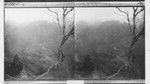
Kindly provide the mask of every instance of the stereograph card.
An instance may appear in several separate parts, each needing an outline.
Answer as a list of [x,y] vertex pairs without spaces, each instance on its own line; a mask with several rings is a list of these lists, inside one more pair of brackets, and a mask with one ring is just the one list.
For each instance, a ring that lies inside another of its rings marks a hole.
[[4,24],[3,32],[4,40],[4,84],[30,84],[34,83],[59,84],[145,84],[146,75],[145,73],[146,67],[145,60],[146,56],[145,51],[145,7],[145,1],[143,0],[79,0],[4,0],[4,10],[3,12],[4,16],[3,20]]

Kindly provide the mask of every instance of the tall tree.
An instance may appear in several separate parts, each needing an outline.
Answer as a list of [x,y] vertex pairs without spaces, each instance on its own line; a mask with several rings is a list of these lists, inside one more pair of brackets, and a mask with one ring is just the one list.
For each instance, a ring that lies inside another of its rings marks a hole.
[[[132,64],[134,61],[135,57],[133,53],[134,46],[135,44],[142,35],[144,35],[145,31],[145,27],[144,16],[144,7],[131,7],[131,11],[129,12],[130,11],[126,11],[122,9],[119,7],[116,8],[122,13],[126,15],[126,18],[129,28],[130,44],[129,47],[128,59],[130,64]],[[142,18],[139,20],[138,16],[139,16],[142,15]],[[140,24],[139,26],[138,22],[138,21],[140,21],[142,22],[139,22]],[[132,12],[132,14],[129,13]]]
[[[130,43],[129,41],[130,45],[129,43],[128,58],[128,62],[120,67],[117,71],[117,72],[107,78],[108,79],[109,79],[119,74],[121,70],[125,68],[128,69],[126,68],[131,68],[131,66],[132,66],[135,59],[136,58],[133,52],[133,51],[135,44],[139,39],[143,34],[144,36],[145,31],[145,27],[144,16],[144,7],[131,7],[131,8],[130,12],[122,9],[121,7],[116,7],[121,13],[126,15],[126,20],[128,25],[129,31],[129,37]],[[139,20],[138,16],[141,14],[142,16],[143,17]],[[138,21],[142,21],[140,22],[138,24]],[[132,11],[132,15],[131,13]]]
[[[58,54],[57,58],[58,58],[56,63],[49,67],[49,68],[46,72],[39,76],[34,79],[39,79],[43,77],[47,74],[52,70],[54,69],[58,69],[62,66],[61,65],[65,58],[65,55],[63,53],[63,47],[66,42],[69,38],[70,36],[74,34],[74,17],[73,15],[73,19],[69,26],[68,25],[69,29],[68,27],[69,30],[67,32],[67,23],[70,23],[68,22],[67,22],[67,18],[69,14],[70,13],[74,11],[74,8],[70,8],[65,7],[61,8],[62,12],[61,14],[63,15],[61,15],[58,13],[59,12],[54,11],[49,8],[47,8],[49,12],[54,13],[56,15],[56,19],[58,24],[58,27],[60,31],[61,35],[61,41],[58,48]],[[61,17],[59,16],[62,16],[62,19]]]

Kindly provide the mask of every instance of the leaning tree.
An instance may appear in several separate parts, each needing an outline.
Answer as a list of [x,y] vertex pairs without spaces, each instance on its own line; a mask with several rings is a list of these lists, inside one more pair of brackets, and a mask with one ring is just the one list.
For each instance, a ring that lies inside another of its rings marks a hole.
[[73,12],[74,12],[74,8],[70,8],[64,7],[59,9],[61,10],[61,14],[59,13],[60,11],[59,12],[55,10],[55,11],[49,8],[47,8],[49,12],[53,13],[56,17],[56,19],[58,26],[61,37],[61,40],[57,50],[58,55],[57,53],[57,62],[50,66],[46,72],[39,76],[34,79],[39,79],[43,77],[50,72],[50,71],[56,69],[54,70],[61,68],[61,65],[65,58],[65,56],[63,52],[63,47],[66,42],[69,38],[70,36],[74,34],[74,16],[69,18],[73,18],[73,20],[69,21],[67,19],[70,13]]
[[[145,25],[144,18],[144,7],[131,7],[130,12],[122,9],[119,7],[116,8],[122,13],[126,15],[126,18],[129,29],[129,34],[130,38],[129,36],[130,42],[129,48],[128,59],[130,64],[132,64],[134,62],[135,58],[134,53],[133,55],[133,51],[135,44],[139,39],[142,35],[144,35],[145,30],[145,26],[144,23]],[[132,14],[129,13],[131,12]],[[140,17],[142,18],[139,18]]]
[[134,48],[136,43],[142,35],[143,37],[145,32],[145,28],[144,13],[144,7],[131,7],[127,10],[124,9],[120,7],[116,7],[119,12],[125,15],[126,15],[126,21],[125,21],[128,25],[128,27],[127,27],[129,31],[129,44],[127,58],[128,58],[128,62],[127,62],[118,69],[117,72],[107,78],[108,79],[109,79],[119,74],[121,70],[125,68],[126,69],[131,68],[131,65],[133,68],[133,64],[134,62],[136,57],[135,56],[133,50],[134,52]]

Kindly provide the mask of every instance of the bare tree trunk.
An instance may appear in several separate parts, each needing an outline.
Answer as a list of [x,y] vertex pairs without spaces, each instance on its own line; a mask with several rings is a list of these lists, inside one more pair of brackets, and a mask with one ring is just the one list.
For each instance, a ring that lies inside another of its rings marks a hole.
[[[144,12],[144,7],[132,7],[133,11],[133,14],[131,19],[133,20],[130,20],[129,13],[129,12],[122,10],[118,7],[117,8],[120,12],[125,14],[126,15],[129,28],[130,34],[130,42],[128,56],[129,63],[132,64],[134,61],[135,57],[133,51],[135,43],[136,43],[140,36],[144,34],[145,27],[143,23],[142,25],[143,25],[142,29],[138,32],[137,33],[136,35],[136,30],[135,32],[137,26],[136,25],[136,21],[137,15],[141,13],[143,10]],[[131,25],[132,22],[133,25]]]
[[[131,39],[131,42],[129,48],[129,57],[128,58],[131,64],[133,63],[136,57],[135,56],[133,52],[134,48],[134,46],[137,41],[140,37],[141,36],[144,34],[145,30],[145,26],[144,25],[146,24],[142,24],[143,27],[142,28],[139,32],[138,31],[136,35],[135,31],[137,26],[136,25],[136,19],[138,14],[144,10],[144,8],[142,8],[142,9],[138,11],[138,7],[133,7],[133,17],[132,15],[133,19],[133,23],[132,34],[130,35],[132,35],[130,39]],[[144,22],[143,21],[143,23],[144,23]]]
[[69,38],[73,33],[74,35],[74,24],[73,26],[69,32],[69,33],[63,36],[61,43],[58,50],[59,56],[59,62],[62,63],[65,57],[62,50],[63,46],[65,43]]
[[120,12],[125,14],[126,15],[129,28],[130,35],[129,39],[130,37],[130,43],[129,47],[128,58],[129,64],[126,64],[121,67],[117,72],[117,73],[114,74],[107,78],[108,79],[109,79],[119,74],[120,72],[123,68],[123,67],[127,68],[127,67],[131,68],[129,67],[133,64],[135,57],[135,56],[133,52],[134,46],[135,44],[142,35],[144,34],[145,30],[145,22],[143,22],[142,27],[142,28],[138,33],[137,31],[137,35],[135,31],[136,29],[136,19],[137,17],[136,16],[143,11],[144,11],[144,6],[143,8],[142,6],[140,10],[138,10],[140,7],[132,7],[133,11],[132,21],[133,25],[131,27],[131,21],[129,15],[130,14],[126,11],[122,10],[118,7],[116,7]]
[[[74,22],[73,25],[71,27],[69,32],[67,34],[66,31],[66,16],[72,11],[73,11],[74,8],[69,8],[71,9],[67,8],[62,8],[63,10],[62,23],[62,38],[60,44],[58,48],[58,56],[57,63],[56,63],[49,67],[49,68],[46,72],[41,75],[36,77],[37,78],[33,78],[36,80],[41,78],[48,74],[51,70],[58,69],[61,67],[62,62],[63,62],[65,57],[63,53],[63,46],[65,43],[69,38],[73,33],[74,35]],[[59,25],[59,29],[61,29],[60,27],[60,23],[58,13],[49,9],[48,8],[49,11],[54,13],[57,17],[58,25]]]

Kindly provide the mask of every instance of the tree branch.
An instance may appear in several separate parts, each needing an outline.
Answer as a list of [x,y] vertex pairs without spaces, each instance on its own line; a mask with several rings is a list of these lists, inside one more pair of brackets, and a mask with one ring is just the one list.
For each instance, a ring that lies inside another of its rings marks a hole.
[[145,26],[144,24],[140,32],[136,34],[131,44],[132,47],[138,39],[144,34],[145,30]]
[[17,80],[19,79],[17,77],[13,77],[7,74],[5,76],[12,80],[12,79]]
[[127,20],[129,26],[129,30],[131,34],[132,29],[130,19],[128,12],[122,10],[118,7],[116,7],[119,11],[125,14],[126,14]]
[[67,12],[66,10],[66,15],[69,15],[67,14],[71,12],[72,11],[73,11],[74,8],[70,8]]
[[115,76],[119,74],[121,70],[126,66],[124,65],[119,68],[121,69],[118,69],[118,71],[112,75],[105,79],[107,79],[108,80]]
[[66,14],[65,14],[67,10],[67,8],[62,8],[63,10],[63,17],[62,15],[63,21],[63,36],[65,36],[66,23]]
[[67,35],[65,35],[61,43],[61,46],[64,45],[64,44],[66,41],[70,36],[71,35],[73,34],[74,30],[74,25],[70,30]]
[[51,70],[58,69],[59,64],[57,63],[52,65],[51,65],[46,72],[41,75],[38,76],[33,79],[36,80],[37,80],[42,78],[50,72]]
[[136,12],[138,8],[139,7],[133,7],[134,12]]
[[55,14],[56,15],[56,19],[60,30],[61,32],[61,27],[59,17],[58,12],[50,10],[51,9],[47,8],[49,12],[51,12]]
[[144,7],[142,8],[134,14],[137,16],[140,12],[144,11]]
[[67,8],[63,8],[63,35],[65,36],[66,35],[65,31],[66,27],[66,16],[72,11],[73,11],[74,8],[69,8],[71,9]]

